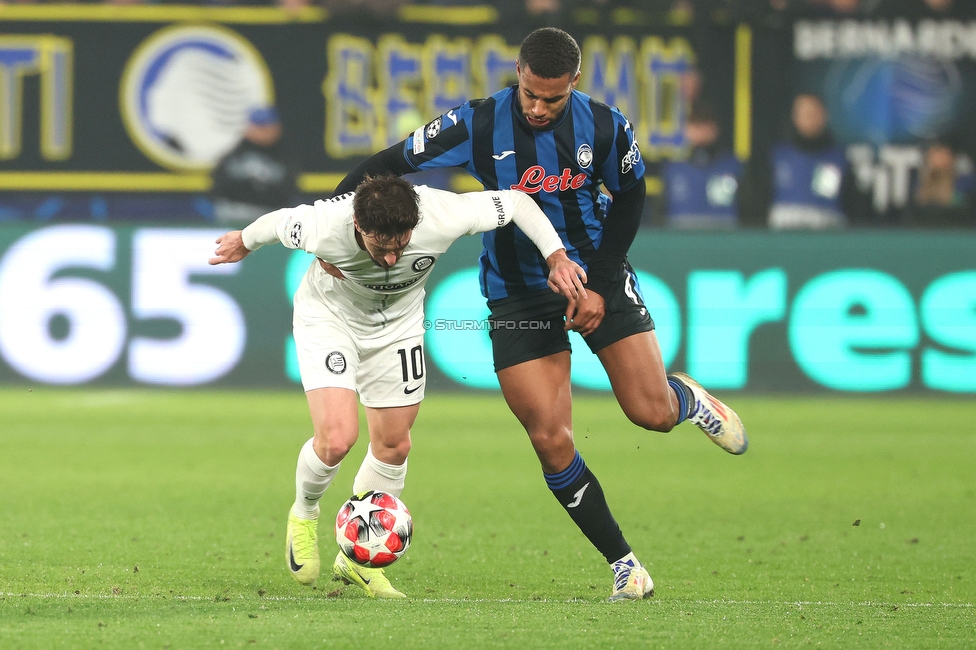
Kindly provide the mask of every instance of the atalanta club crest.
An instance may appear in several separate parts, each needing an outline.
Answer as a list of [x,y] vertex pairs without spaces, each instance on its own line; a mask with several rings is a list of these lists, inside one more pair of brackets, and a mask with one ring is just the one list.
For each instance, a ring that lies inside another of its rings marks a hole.
[[123,122],[130,137],[145,155],[160,165],[175,171],[209,171],[216,162],[239,142],[252,109],[273,106],[275,93],[267,63],[251,42],[233,30],[218,25],[200,24],[181,24],[163,28],[150,35],[137,47],[127,63],[120,84],[120,105]]
[[327,355],[325,363],[327,369],[334,374],[340,374],[344,373],[347,367],[346,361],[343,354],[337,351],[333,351]]
[[593,153],[591,147],[587,144],[583,143],[579,148],[577,152],[577,162],[580,168],[589,168],[593,159]]

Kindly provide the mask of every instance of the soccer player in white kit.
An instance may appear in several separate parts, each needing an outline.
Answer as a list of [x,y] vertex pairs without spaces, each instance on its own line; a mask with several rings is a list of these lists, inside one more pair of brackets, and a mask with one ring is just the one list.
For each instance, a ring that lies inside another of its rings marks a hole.
[[[585,295],[586,271],[567,257],[564,246],[549,220],[531,198],[517,191],[494,191],[459,194],[412,185],[399,177],[381,177],[364,180],[353,193],[264,215],[245,228],[219,236],[212,264],[237,262],[262,245],[277,243],[314,254],[319,260],[311,264],[295,295],[293,325],[301,376],[310,409],[314,435],[300,450],[296,472],[296,499],[289,513],[285,553],[291,575],[301,584],[314,585],[320,571],[317,531],[320,499],[359,435],[357,392],[366,412],[370,443],[353,485],[354,494],[373,489],[399,496],[403,489],[411,440],[409,435],[425,392],[423,310],[424,286],[437,259],[457,238],[501,227],[513,221],[528,236],[548,263],[550,288],[573,301]],[[340,551],[333,565],[334,578],[361,587],[370,597],[401,598],[405,595],[392,586],[382,569],[365,568],[351,562]]]

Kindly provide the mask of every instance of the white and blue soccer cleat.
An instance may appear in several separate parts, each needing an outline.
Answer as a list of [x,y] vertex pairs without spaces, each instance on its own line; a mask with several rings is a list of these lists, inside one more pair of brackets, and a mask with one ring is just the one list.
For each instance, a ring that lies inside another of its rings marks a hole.
[[611,565],[614,573],[614,584],[613,591],[608,600],[612,602],[623,600],[638,600],[654,596],[654,584],[650,575],[631,552],[622,559],[615,562]]
[[691,390],[695,398],[695,402],[688,420],[700,428],[715,443],[729,453],[736,455],[743,454],[748,448],[748,439],[742,421],[734,411],[722,402],[712,396],[696,381],[686,374],[677,372],[672,374],[685,383]]

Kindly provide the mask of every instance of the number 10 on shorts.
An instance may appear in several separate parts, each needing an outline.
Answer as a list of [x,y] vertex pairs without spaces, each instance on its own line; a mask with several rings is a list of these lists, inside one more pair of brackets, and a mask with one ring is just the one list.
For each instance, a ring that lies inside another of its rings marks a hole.
[[416,381],[422,379],[424,375],[424,357],[421,345],[417,345],[408,351],[403,348],[396,350],[400,360],[402,377],[402,381],[406,383],[412,380]]

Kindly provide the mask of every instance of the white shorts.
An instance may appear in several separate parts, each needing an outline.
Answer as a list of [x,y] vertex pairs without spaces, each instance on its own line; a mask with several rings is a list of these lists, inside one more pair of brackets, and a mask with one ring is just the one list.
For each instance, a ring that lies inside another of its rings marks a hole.
[[422,309],[367,332],[346,321],[328,305],[317,300],[301,299],[302,290],[296,295],[293,328],[302,383],[305,391],[329,387],[345,388],[358,392],[362,405],[374,408],[407,406],[419,403],[424,398],[426,378],[423,345],[424,334]]

